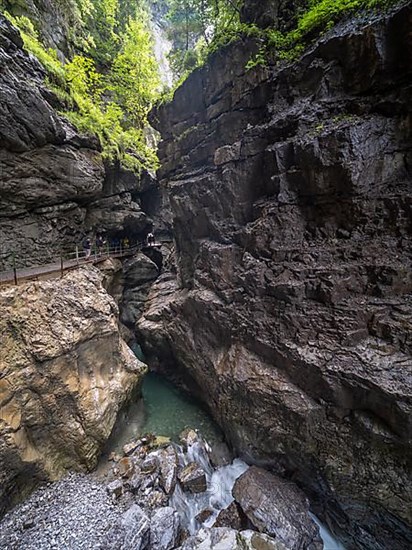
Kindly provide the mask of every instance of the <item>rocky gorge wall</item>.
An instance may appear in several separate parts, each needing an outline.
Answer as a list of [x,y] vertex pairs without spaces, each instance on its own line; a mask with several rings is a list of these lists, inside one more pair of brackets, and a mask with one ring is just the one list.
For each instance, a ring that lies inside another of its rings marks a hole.
[[46,74],[37,60],[23,49],[23,42],[17,30],[0,14],[0,264],[0,271],[11,267],[13,253],[17,258],[17,263],[35,264],[57,256],[61,248],[69,247],[73,251],[76,244],[80,244],[85,233],[89,231],[104,231],[112,234],[137,235],[144,233],[151,224],[151,218],[142,210],[139,194],[156,195],[156,181],[147,174],[142,179],[115,166],[104,165],[100,151],[100,146],[96,138],[80,134],[60,113],[65,108],[46,85]]
[[176,93],[173,102],[153,113],[153,122],[162,133],[160,178],[169,195],[175,233],[177,278],[165,272],[151,287],[147,308],[136,327],[151,364],[172,376],[180,373],[207,405],[241,455],[297,482],[309,495],[317,513],[345,539],[349,548],[404,549],[412,544],[411,465],[412,360],[411,355],[412,287],[411,268],[411,154],[412,10],[409,4],[383,16],[366,16],[340,24],[324,36],[297,63],[244,71],[253,43],[238,43],[215,55],[205,67],[194,72]]
[[103,277],[95,268],[83,268],[60,279],[33,283],[2,290],[0,294],[0,332],[1,336],[0,361],[0,515],[12,504],[28,494],[39,481],[58,479],[67,470],[90,471],[95,467],[103,447],[111,433],[119,411],[130,399],[138,394],[146,366],[137,359],[121,337],[118,325],[118,307],[102,286]]

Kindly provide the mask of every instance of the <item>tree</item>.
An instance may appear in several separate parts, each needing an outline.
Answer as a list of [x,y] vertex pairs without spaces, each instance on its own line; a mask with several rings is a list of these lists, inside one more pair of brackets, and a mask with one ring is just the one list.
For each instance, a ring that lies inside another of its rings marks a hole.
[[147,15],[140,10],[135,18],[130,18],[122,37],[122,46],[120,51],[114,59],[109,78],[108,88],[112,91],[114,99],[123,109],[127,117],[128,123],[142,129],[146,121],[146,115],[159,90],[160,80],[157,63],[153,53],[153,44]]

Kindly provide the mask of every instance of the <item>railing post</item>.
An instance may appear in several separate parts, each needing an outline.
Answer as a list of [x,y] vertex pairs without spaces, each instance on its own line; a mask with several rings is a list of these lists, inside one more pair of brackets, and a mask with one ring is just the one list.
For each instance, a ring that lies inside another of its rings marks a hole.
[[60,255],[60,265],[61,277],[63,277],[64,273],[64,266],[63,253],[61,250]]
[[17,274],[16,264],[15,253],[13,253],[13,266],[14,282],[16,286],[18,285],[18,281]]
[[122,256],[122,241],[120,241],[119,248],[119,254],[121,258]]
[[78,266],[79,264],[79,250],[77,244],[76,247],[76,251],[75,249],[76,257],[76,262]]

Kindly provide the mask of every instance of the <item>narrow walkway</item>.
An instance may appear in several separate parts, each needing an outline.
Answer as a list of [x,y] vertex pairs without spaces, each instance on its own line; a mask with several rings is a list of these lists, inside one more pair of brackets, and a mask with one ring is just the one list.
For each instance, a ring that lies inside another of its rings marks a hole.
[[76,269],[85,265],[94,265],[102,262],[110,258],[122,258],[130,256],[136,252],[143,249],[159,248],[162,243],[156,243],[149,246],[144,243],[138,243],[137,245],[120,251],[117,249],[109,250],[101,254],[93,254],[87,261],[84,257],[80,258],[66,260],[61,258],[48,264],[41,265],[13,270],[14,269],[0,272],[0,285],[4,285],[34,279],[40,277],[44,278],[48,275],[52,276],[56,274],[62,274],[67,271],[72,269]]

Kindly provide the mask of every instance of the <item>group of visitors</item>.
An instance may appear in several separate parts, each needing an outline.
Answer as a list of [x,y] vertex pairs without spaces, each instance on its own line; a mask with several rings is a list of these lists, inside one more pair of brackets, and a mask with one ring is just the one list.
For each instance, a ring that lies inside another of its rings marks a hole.
[[[113,237],[108,241],[104,234],[100,232],[96,233],[94,240],[92,236],[86,236],[83,241],[82,244],[85,260],[89,260],[91,256],[93,247],[93,239],[96,257],[102,255],[107,248],[107,244],[109,243],[109,250],[114,254],[119,254],[123,250],[129,249],[133,244],[131,240],[126,236],[122,238],[117,237]],[[147,247],[151,247],[156,246],[155,236],[151,230],[147,235],[145,243]],[[138,245],[142,243],[136,242],[134,244]]]
[[[95,240],[95,251],[97,256],[100,256],[103,252],[107,244],[107,241],[104,236],[100,233],[96,233]],[[89,260],[92,252],[92,238],[86,236],[82,243],[84,254],[85,260]]]

